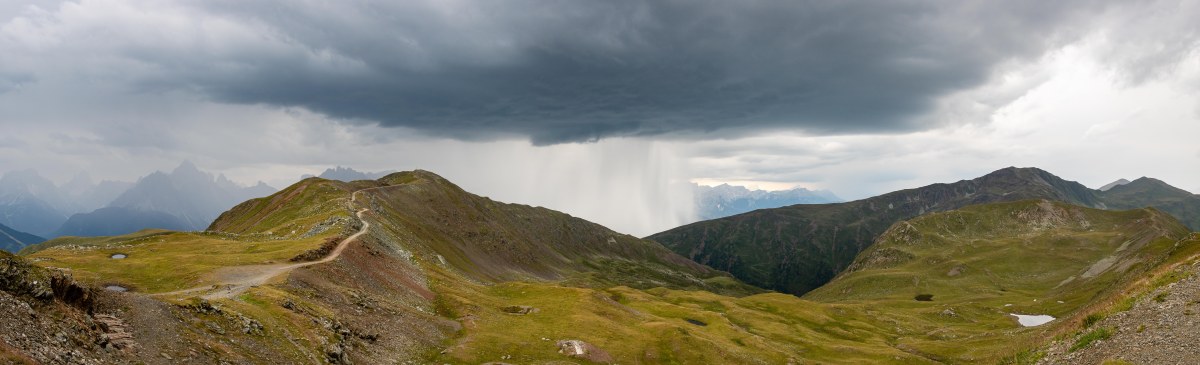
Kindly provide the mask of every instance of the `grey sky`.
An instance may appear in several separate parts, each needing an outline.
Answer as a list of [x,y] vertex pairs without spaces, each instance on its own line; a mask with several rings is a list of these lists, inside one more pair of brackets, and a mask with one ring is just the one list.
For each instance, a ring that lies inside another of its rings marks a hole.
[[927,183],[968,178],[1008,165],[1037,166],[1096,187],[1119,177],[1154,176],[1191,191],[1200,191],[1200,165],[1200,149],[1189,136],[1200,135],[1200,51],[1197,1],[1096,2],[1054,1],[461,1],[325,1],[78,0],[72,1],[5,1],[0,10],[0,171],[35,167],[59,182],[84,169],[99,178],[133,179],[155,169],[169,169],[184,158],[247,183],[262,179],[280,187],[300,175],[340,164],[368,170],[423,168],[443,173],[472,190],[504,200],[545,205],[638,234],[666,228],[688,213],[666,186],[687,180],[831,189],[842,197],[857,198]]

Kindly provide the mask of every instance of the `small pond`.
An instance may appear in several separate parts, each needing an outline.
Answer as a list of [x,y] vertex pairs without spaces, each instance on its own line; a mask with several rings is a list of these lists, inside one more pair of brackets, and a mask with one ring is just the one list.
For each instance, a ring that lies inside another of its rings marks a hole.
[[1018,321],[1023,327],[1030,327],[1039,326],[1043,324],[1047,323],[1055,319],[1055,317],[1048,315],[1033,315],[1013,314],[1009,314],[1016,317]]
[[124,292],[128,291],[128,288],[118,285],[108,285],[103,288],[106,290],[118,292]]
[[706,323],[702,321],[690,318],[685,318],[685,321],[694,325],[701,326],[707,326],[707,323]]
[[111,259],[123,259],[127,258],[127,255],[122,253],[115,253],[110,256]]

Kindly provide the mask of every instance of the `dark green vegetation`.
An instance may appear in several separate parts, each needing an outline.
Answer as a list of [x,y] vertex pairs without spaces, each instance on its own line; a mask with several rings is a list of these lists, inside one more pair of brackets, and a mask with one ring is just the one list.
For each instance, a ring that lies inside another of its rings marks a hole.
[[1109,338],[1113,335],[1113,330],[1109,328],[1099,328],[1086,333],[1079,337],[1074,344],[1070,347],[1070,351],[1076,351],[1086,347],[1096,341],[1104,340]]
[[[1068,181],[1036,168],[1005,168],[976,179],[898,191],[867,199],[837,204],[801,205],[755,211],[735,216],[690,224],[650,236],[674,251],[696,261],[730,273],[747,283],[788,293],[800,295],[825,284],[844,269],[881,234],[896,222],[929,213],[946,211],[977,204],[1035,199],[1045,199],[1096,208],[1141,208],[1143,204],[1156,207],[1181,219],[1191,219],[1200,206],[1194,195],[1175,189],[1158,186],[1148,189],[1151,179],[1144,179],[1104,192],[1090,189],[1076,182]],[[1200,222],[1191,222],[1195,230]]]
[[16,252],[29,245],[39,243],[45,240],[43,238],[23,232],[18,231],[4,225],[0,224],[0,251]]

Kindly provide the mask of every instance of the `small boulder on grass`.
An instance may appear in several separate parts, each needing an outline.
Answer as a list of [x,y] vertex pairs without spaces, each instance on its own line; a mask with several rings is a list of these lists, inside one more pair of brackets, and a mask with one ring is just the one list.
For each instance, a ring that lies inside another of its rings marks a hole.
[[566,355],[573,358],[577,358],[599,363],[610,363],[614,360],[608,353],[586,342],[579,340],[561,340],[556,342],[559,349],[559,353]]

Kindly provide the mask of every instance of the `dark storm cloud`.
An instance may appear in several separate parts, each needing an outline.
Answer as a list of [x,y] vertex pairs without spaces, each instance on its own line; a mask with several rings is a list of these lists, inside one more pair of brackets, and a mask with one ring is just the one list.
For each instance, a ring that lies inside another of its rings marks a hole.
[[1067,2],[877,1],[439,1],[425,2],[332,2],[256,1],[196,2],[197,10],[241,24],[261,34],[225,42],[222,49],[131,49],[129,55],[168,71],[143,78],[139,87],[148,90],[188,88],[221,102],[301,107],[351,122],[410,127],[432,134],[467,139],[487,139],[505,135],[527,136],[536,144],[589,141],[607,137],[676,134],[717,136],[776,129],[797,129],[816,134],[913,131],[933,126],[923,116],[941,96],[980,85],[1004,62],[1034,57],[1074,37],[1080,20],[1099,5]]

